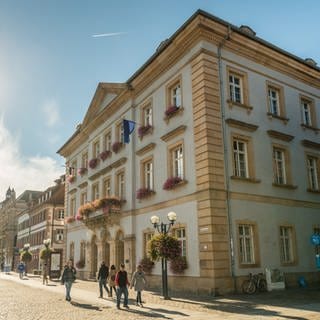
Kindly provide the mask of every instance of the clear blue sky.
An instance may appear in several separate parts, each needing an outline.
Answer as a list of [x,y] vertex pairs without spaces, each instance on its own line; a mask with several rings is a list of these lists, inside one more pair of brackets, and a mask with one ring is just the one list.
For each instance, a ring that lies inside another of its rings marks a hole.
[[[161,41],[169,37],[198,9],[202,9],[235,25],[248,25],[255,30],[258,36],[302,58],[311,57],[320,64],[319,39],[319,20],[320,4],[318,0],[293,1],[283,0],[279,1],[195,0],[163,0],[159,1],[143,0],[0,0],[0,164],[2,168],[0,175],[0,201],[4,199],[4,194],[9,185],[16,189],[18,195],[26,189],[42,190],[53,183],[54,179],[64,172],[61,166],[65,160],[55,153],[73,133],[77,124],[81,123],[99,82],[124,82],[152,55]],[[93,34],[120,33],[109,37],[92,37]]]

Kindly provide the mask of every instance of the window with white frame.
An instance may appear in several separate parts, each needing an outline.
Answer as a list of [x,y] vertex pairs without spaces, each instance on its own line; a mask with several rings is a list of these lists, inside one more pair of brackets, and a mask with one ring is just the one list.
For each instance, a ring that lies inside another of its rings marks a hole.
[[111,150],[112,142],[112,136],[111,131],[109,131],[105,133],[103,141],[104,148],[105,152],[106,150],[110,151]]
[[73,197],[71,198],[70,199],[70,216],[75,216],[76,214],[76,199],[77,198]]
[[180,228],[176,228],[174,231],[175,236],[179,241],[181,245],[181,255],[185,257],[186,257],[187,249],[186,229],[184,227]]
[[184,177],[184,161],[183,146],[182,144],[178,144],[178,145],[172,148],[170,152],[171,152],[172,170],[172,174],[174,177],[178,177],[182,179],[183,181]]
[[98,140],[94,142],[93,145],[93,158],[98,158],[98,157],[100,153],[100,141]]
[[64,210],[63,209],[59,209],[58,211],[57,218],[60,220],[64,219]]
[[103,193],[105,197],[110,197],[111,195],[111,179],[110,177],[103,179]]
[[312,126],[312,119],[311,106],[310,101],[309,101],[302,99],[301,102],[302,121],[303,124],[310,127]]
[[148,190],[153,190],[153,164],[152,159],[146,160],[148,161],[143,162],[143,179],[144,177],[143,183],[144,187],[150,189]]
[[99,183],[96,183],[92,185],[92,200],[93,200],[99,199]]
[[56,232],[56,241],[63,241],[63,237],[64,231],[63,229],[57,229]]
[[284,226],[280,226],[280,255],[281,263],[285,264],[294,262],[293,251],[293,229],[292,227]]
[[145,257],[148,256],[149,246],[148,244],[149,242],[152,238],[154,234],[154,232],[145,232],[144,235],[143,239],[144,241],[144,252],[143,252]]
[[123,171],[122,171],[117,174],[117,196],[121,199],[125,199],[125,175]]
[[238,226],[239,242],[239,252],[240,264],[254,264],[255,262],[254,249],[254,229],[253,225],[247,224],[241,224]]
[[268,93],[269,109],[269,113],[276,116],[280,116],[280,97],[279,90],[270,86],[268,88]]
[[153,124],[152,107],[151,103],[149,104],[143,108],[143,125],[146,126],[152,126]]
[[182,103],[181,94],[181,86],[180,82],[176,84],[171,88],[171,101],[172,105],[177,107],[181,107]]
[[86,203],[87,203],[87,191],[83,191],[82,193],[81,191],[80,198],[80,205],[82,205]]
[[85,168],[88,169],[88,152],[86,152],[82,154],[81,163],[81,168]]
[[319,171],[318,164],[319,160],[316,157],[308,155],[307,158],[307,167],[308,175],[309,189],[317,191],[319,190]]
[[248,178],[249,174],[248,173],[248,162],[247,147],[247,143],[238,139],[234,139],[233,142],[233,154],[234,172],[234,176],[244,178]]
[[120,124],[119,122],[118,125],[116,127],[117,141],[118,142],[124,143],[124,131],[123,124],[122,120]]
[[273,157],[274,177],[274,183],[279,184],[287,184],[286,171],[285,151],[279,148],[274,147],[273,150]]
[[242,104],[243,102],[243,91],[242,87],[243,87],[242,83],[242,79],[239,75],[231,73],[229,73],[229,97],[231,101],[236,102]]

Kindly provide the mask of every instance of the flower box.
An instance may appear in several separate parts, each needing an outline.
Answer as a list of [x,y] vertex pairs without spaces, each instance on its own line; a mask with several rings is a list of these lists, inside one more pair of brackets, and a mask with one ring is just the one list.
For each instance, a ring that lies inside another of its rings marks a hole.
[[96,167],[98,164],[99,159],[98,158],[94,158],[90,160],[89,163],[89,167],[92,169],[96,168]]
[[122,142],[114,142],[112,146],[112,150],[113,152],[118,153],[121,149],[123,145]]
[[82,176],[87,172],[87,168],[83,167],[84,168],[79,168],[77,172],[78,172],[78,175]]
[[175,106],[172,106],[168,107],[165,111],[165,117],[168,118],[172,117],[175,114],[180,110],[180,107]]
[[146,198],[152,195],[153,193],[154,195],[154,191],[148,188],[142,188],[138,189],[136,193],[136,197],[137,199],[141,199]]
[[178,185],[183,181],[180,177],[171,177],[167,179],[164,184],[163,187],[164,190],[170,190],[174,188]]
[[67,177],[67,181],[70,183],[73,183],[75,180],[75,176],[74,175],[70,175]]
[[67,216],[66,223],[71,223],[75,221],[75,217],[73,216],[69,216],[68,218]]
[[180,274],[184,273],[184,272],[188,267],[187,261],[185,256],[180,256],[170,261],[170,270],[175,274]]
[[99,154],[100,159],[103,161],[104,161],[109,157],[110,157],[112,153],[110,150],[106,150],[102,152]]
[[148,125],[144,126],[140,126],[138,129],[138,134],[139,138],[141,138],[147,134],[151,131],[153,127],[151,125]]

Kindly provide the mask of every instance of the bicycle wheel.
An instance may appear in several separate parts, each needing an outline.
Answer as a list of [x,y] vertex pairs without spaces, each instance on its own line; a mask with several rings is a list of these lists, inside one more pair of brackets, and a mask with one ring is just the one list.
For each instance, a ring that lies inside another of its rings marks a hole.
[[256,289],[256,286],[253,281],[247,280],[245,280],[242,285],[242,290],[244,293],[251,294],[255,293]]
[[267,291],[267,283],[265,279],[260,279],[259,284],[259,291],[263,292]]

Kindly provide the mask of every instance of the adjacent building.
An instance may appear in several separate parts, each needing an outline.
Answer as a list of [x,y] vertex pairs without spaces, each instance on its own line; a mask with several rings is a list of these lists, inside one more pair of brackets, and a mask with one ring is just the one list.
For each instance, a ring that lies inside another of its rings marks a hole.
[[[83,121],[72,136],[57,152],[67,160],[66,204],[66,258],[74,259],[83,278],[95,277],[100,261],[105,260],[108,265],[124,262],[130,273],[147,253],[147,242],[155,232],[149,217],[156,215],[165,223],[167,212],[174,211],[177,215],[177,221],[171,232],[181,241],[183,255],[187,257],[188,267],[182,276],[169,272],[169,287],[178,290],[191,290],[217,294],[238,290],[243,279],[251,272],[260,272],[268,268],[277,268],[285,273],[287,285],[296,285],[298,276],[304,275],[310,281],[315,280],[316,270],[314,249],[309,240],[311,235],[320,228],[320,141],[319,137],[320,111],[320,70],[312,59],[301,59],[259,38],[249,26],[238,27],[200,10],[168,39],[162,42],[150,59],[124,83],[99,83]],[[134,121],[136,125],[128,143],[124,143],[123,119]],[[150,276],[150,284],[160,284],[161,266],[157,263]]]
[[[56,180],[54,186],[48,188],[44,191],[38,192],[37,196],[33,201],[29,201],[26,209],[20,212],[17,221],[18,230],[17,235],[17,247],[22,249],[26,243],[30,245],[29,251],[32,255],[32,259],[28,266],[29,272],[41,272],[43,261],[40,260],[39,254],[42,248],[44,248],[44,240],[50,240],[50,247],[56,253],[49,270],[55,270],[57,276],[60,272],[62,268],[64,243],[64,200],[65,186],[64,176]],[[30,192],[26,191],[19,197],[24,197]]]

